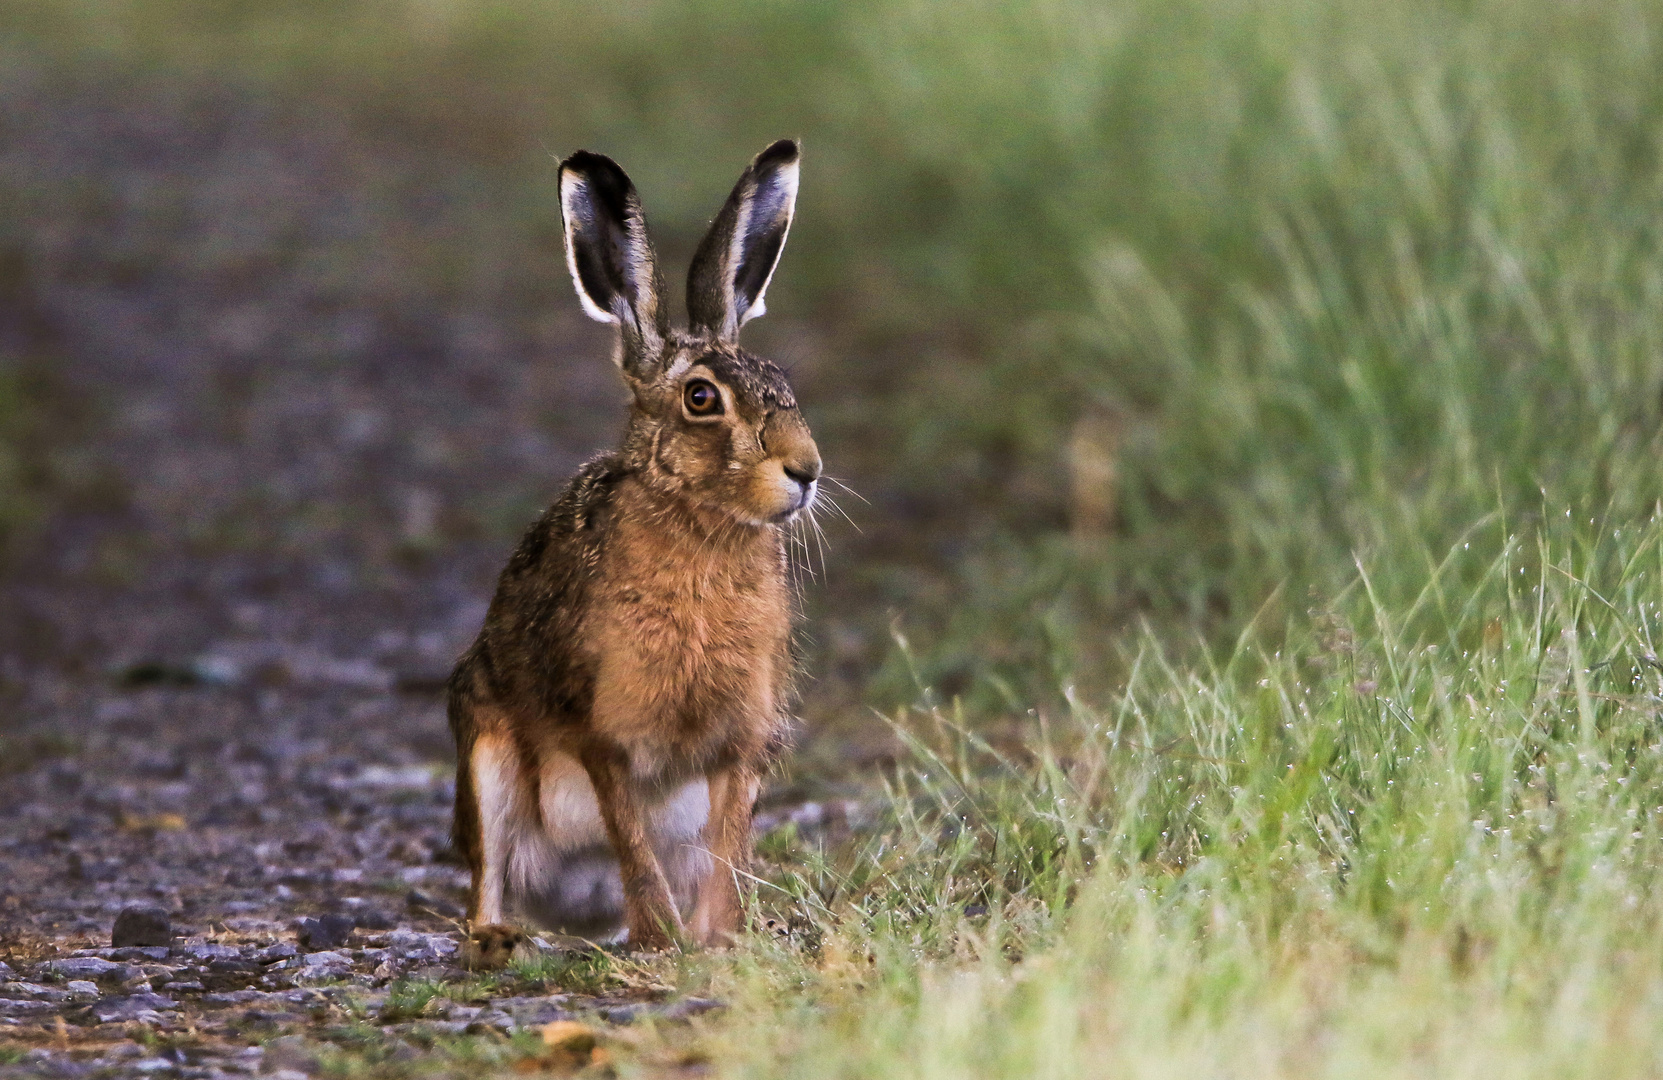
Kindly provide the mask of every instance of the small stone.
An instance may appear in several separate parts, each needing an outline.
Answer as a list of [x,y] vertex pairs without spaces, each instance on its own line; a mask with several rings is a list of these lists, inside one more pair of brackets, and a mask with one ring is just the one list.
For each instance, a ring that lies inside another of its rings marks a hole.
[[67,990],[36,983],[15,981],[0,984],[0,997],[60,1002],[67,1000],[70,995]]
[[332,951],[320,951],[309,954],[304,957],[303,963],[307,968],[324,967],[348,967],[351,963],[350,958],[343,953]]
[[241,955],[240,950],[235,947],[211,942],[193,942],[188,944],[181,950],[182,954],[198,960],[233,959],[237,958]]
[[93,1006],[92,1013],[101,1023],[122,1022],[137,1020],[153,1023],[160,1019],[159,1013],[177,1011],[178,1005],[172,999],[151,993],[137,993],[126,997],[118,997],[107,999]]
[[78,957],[49,961],[46,965],[47,969],[58,974],[74,978],[85,978],[98,979],[124,970],[125,965],[94,957]]
[[112,933],[112,946],[117,947],[167,947],[173,939],[172,925],[166,911],[158,907],[131,906],[122,910],[116,918]]
[[53,1003],[48,1001],[22,1000],[0,998],[0,1016],[13,1016],[47,1012],[55,1010],[57,1006]]
[[694,997],[689,997],[676,1002],[663,1011],[663,1016],[668,1020],[684,1020],[709,1012],[726,1009],[728,1004],[720,1000]]
[[297,925],[298,937],[301,946],[310,950],[321,950],[334,949],[346,944],[357,923],[353,916],[344,914],[326,914],[315,919],[303,917]]
[[652,1007],[645,1003],[633,1003],[599,1010],[599,1015],[609,1023],[620,1025],[629,1025],[653,1012]]
[[65,987],[72,997],[87,999],[95,998],[100,994],[96,983],[86,980],[70,980]]
[[293,943],[285,942],[279,942],[268,947],[255,954],[253,958],[261,964],[270,964],[300,956],[299,950]]
[[353,916],[357,927],[365,930],[382,931],[394,929],[397,924],[395,919],[388,913],[379,909],[367,907],[354,912]]

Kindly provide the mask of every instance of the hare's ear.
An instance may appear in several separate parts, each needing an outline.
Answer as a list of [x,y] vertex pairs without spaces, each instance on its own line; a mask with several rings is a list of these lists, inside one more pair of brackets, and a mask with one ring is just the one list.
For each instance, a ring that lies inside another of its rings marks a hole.
[[795,140],[779,140],[760,153],[742,175],[698,249],[689,272],[687,302],[691,327],[725,341],[733,341],[743,323],[765,312],[764,294],[778,262],[792,221],[798,186],[800,149]]
[[661,282],[637,193],[628,176],[607,156],[581,150],[562,161],[559,171],[559,187],[567,264],[583,308],[593,318],[620,326],[619,362],[629,376],[642,377],[642,367],[657,358],[668,328],[660,307]]

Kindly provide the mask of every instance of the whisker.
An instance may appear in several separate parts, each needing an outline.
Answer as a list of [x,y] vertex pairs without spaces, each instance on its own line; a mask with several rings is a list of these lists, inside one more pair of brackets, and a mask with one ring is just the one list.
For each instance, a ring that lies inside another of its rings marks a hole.
[[835,484],[846,493],[853,496],[866,505],[871,505],[869,501],[857,491],[840,479],[823,473],[821,478]]
[[[794,573],[806,573],[810,578],[815,577],[808,545],[799,519],[793,521],[788,534],[793,548],[802,551],[801,559],[791,559],[790,563]],[[800,592],[801,582],[799,578],[794,584]]]
[[820,559],[822,576],[826,576],[826,545],[824,533],[811,507],[805,515],[809,525],[812,529]]
[[863,531],[850,515],[830,496],[822,492],[818,501],[826,503],[833,510],[837,513],[860,534],[864,535]]

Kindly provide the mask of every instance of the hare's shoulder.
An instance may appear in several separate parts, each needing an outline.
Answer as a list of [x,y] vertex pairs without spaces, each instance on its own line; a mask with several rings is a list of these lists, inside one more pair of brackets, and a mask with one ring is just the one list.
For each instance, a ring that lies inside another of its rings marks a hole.
[[616,454],[606,454],[587,461],[573,476],[564,492],[525,533],[504,570],[505,581],[547,568],[551,561],[571,564],[569,568],[575,570],[592,557],[600,543],[603,524],[612,506],[617,486],[629,473]]
[[614,454],[589,460],[577,471],[564,492],[525,533],[502,572],[478,640],[458,668],[478,673],[498,701],[526,706],[547,715],[581,715],[587,708],[589,674],[577,643],[618,484],[628,473]]

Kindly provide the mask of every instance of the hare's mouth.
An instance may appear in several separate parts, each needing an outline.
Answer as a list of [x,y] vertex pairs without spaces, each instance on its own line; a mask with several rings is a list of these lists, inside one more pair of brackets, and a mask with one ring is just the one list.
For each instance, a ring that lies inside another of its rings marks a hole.
[[795,504],[782,511],[774,517],[774,521],[781,524],[788,523],[794,520],[813,506],[817,493],[817,482],[812,481],[799,485],[799,490],[796,496]]

